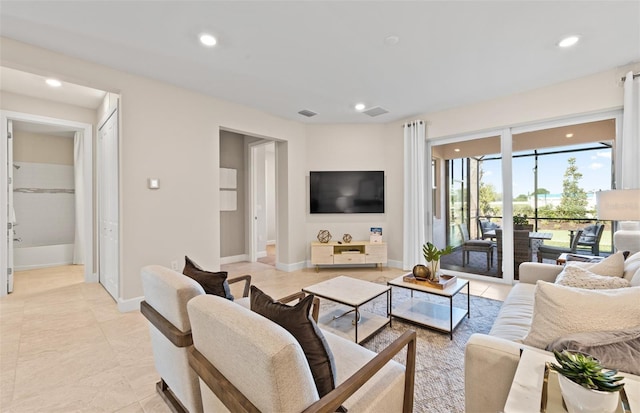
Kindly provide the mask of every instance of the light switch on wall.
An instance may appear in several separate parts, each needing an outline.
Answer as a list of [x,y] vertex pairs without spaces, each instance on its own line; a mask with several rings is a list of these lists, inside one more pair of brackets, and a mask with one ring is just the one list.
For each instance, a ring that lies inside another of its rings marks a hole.
[[149,178],[148,181],[148,188],[151,189],[159,189],[159,179],[155,178]]

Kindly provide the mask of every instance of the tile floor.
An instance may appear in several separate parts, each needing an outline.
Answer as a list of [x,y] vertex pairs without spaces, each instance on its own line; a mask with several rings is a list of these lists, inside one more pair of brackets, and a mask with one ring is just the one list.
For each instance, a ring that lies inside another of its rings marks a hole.
[[[80,265],[16,272],[14,292],[0,300],[0,411],[7,413],[46,412],[148,412],[161,413],[170,411],[155,391],[155,384],[159,378],[155,370],[146,319],[138,312],[120,313],[112,299],[100,285],[84,283]],[[382,281],[402,275],[402,270],[386,268],[380,271],[369,268],[347,269],[309,269],[288,273],[275,270],[272,266],[259,263],[236,263],[222,266],[231,276],[252,273],[253,283],[274,297],[280,297],[298,291],[305,286],[343,274],[371,281]],[[509,293],[510,286],[472,280],[470,287],[471,294],[501,300]],[[234,290],[232,285],[232,292],[238,296],[242,292]]]

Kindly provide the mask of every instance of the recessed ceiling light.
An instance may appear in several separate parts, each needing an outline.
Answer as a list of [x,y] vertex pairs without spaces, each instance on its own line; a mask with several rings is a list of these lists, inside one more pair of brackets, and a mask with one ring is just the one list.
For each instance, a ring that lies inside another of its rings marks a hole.
[[363,103],[357,103],[354,108],[356,109],[354,110],[360,111],[364,110],[366,107],[367,106]]
[[58,80],[57,79],[49,78],[50,79],[46,79],[46,82],[49,86],[54,87],[60,87],[62,83]]
[[217,44],[217,40],[213,35],[206,33],[204,33],[200,35],[199,39],[200,41],[204,46],[211,47],[215,46]]
[[572,35],[562,39],[558,44],[559,47],[565,48],[570,47],[574,45],[578,42],[580,38],[576,35]]
[[568,133],[564,136],[567,138],[572,138],[574,136],[573,133]]
[[398,43],[400,39],[399,37],[395,35],[391,35],[391,36],[386,37],[384,41],[386,45],[394,45]]
[[460,152],[460,149],[459,148],[455,148],[454,151],[456,152]]

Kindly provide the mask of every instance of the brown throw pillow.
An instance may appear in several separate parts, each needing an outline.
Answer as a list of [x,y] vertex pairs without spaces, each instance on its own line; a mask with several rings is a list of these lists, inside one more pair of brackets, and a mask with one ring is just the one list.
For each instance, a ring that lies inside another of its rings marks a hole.
[[206,294],[217,295],[233,301],[234,299],[233,295],[231,295],[227,279],[228,272],[212,272],[204,270],[195,263],[189,257],[185,256],[185,266],[183,272],[183,274],[193,279],[201,285]]
[[335,369],[333,356],[326,340],[309,313],[315,296],[309,295],[294,306],[285,305],[274,300],[255,286],[251,286],[250,306],[251,310],[269,319],[284,328],[295,337],[301,346],[309,365],[319,396],[322,397],[335,388]]

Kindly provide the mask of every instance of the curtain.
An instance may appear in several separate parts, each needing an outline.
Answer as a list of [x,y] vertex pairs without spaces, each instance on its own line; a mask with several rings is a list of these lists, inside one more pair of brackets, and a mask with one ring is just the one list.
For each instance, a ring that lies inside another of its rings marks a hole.
[[631,189],[640,188],[640,82],[640,76],[634,79],[633,72],[628,72],[624,84],[624,95],[623,126],[621,146],[622,157],[621,161],[622,173],[620,185],[616,189]]
[[403,252],[403,269],[408,270],[412,269],[414,265],[425,262],[422,253],[422,247],[425,242],[425,171],[426,155],[425,150],[426,146],[425,125],[423,121],[418,120],[404,125],[404,203],[403,226],[404,232],[403,241],[404,245]]
[[84,264],[84,241],[83,237],[84,231],[84,177],[83,170],[84,166],[83,161],[83,132],[76,132],[74,138],[74,169],[75,215],[75,234],[73,256],[73,264]]

